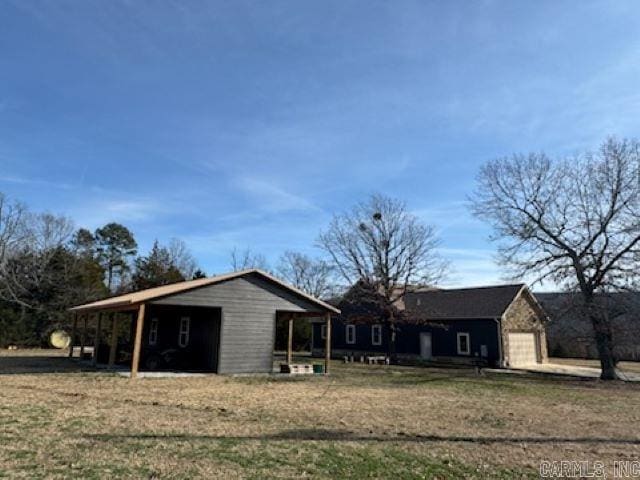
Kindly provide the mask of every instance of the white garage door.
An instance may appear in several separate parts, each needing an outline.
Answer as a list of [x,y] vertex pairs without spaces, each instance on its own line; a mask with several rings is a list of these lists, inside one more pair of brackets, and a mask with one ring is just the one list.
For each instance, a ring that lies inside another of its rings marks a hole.
[[509,362],[509,366],[514,367],[530,365],[537,363],[536,346],[534,333],[509,333],[508,336]]

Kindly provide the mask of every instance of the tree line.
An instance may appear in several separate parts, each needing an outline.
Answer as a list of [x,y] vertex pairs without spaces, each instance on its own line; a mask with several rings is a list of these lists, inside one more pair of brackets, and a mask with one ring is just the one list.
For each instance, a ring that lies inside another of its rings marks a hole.
[[[470,211],[493,227],[493,240],[498,242],[499,261],[509,280],[549,281],[579,298],[578,307],[593,326],[604,379],[617,378],[611,324],[597,297],[620,291],[637,290],[640,277],[640,143],[636,140],[608,138],[597,150],[555,160],[542,153],[514,155],[485,162],[478,174],[475,191],[469,198]],[[69,306],[113,294],[204,276],[183,242],[174,239],[167,245],[155,243],[148,254],[140,257],[133,233],[115,222],[91,232],[85,229],[74,231],[71,221],[63,217],[29,212],[26,206],[0,195],[0,345],[12,342],[28,345],[41,344],[48,330],[65,322],[66,310]],[[396,308],[411,285],[437,285],[447,274],[449,267],[438,253],[440,243],[436,228],[413,215],[404,202],[376,193],[345,212],[337,213],[318,237],[316,246],[324,253],[324,258],[313,258],[297,252],[286,251],[273,272],[311,295],[327,299],[339,290],[346,291],[340,305],[347,320],[383,322],[390,336],[390,354],[394,356],[396,327],[406,313]],[[260,268],[270,270],[264,255],[248,249],[231,251],[230,269]]]
[[[50,333],[57,329],[70,329],[69,307],[106,297],[207,276],[184,242],[176,237],[163,245],[157,239],[146,254],[141,254],[133,232],[124,225],[113,222],[91,231],[85,228],[75,229],[72,221],[64,216],[30,211],[24,203],[10,199],[0,192],[0,349],[9,345],[30,346],[47,346]],[[275,268],[271,269],[263,255],[253,253],[251,249],[240,250],[236,248],[230,252],[229,269],[234,270],[258,268],[271,272],[311,295],[325,299],[334,293],[333,269],[326,261],[293,251],[284,252]],[[296,345],[304,349],[309,337],[309,326],[299,321],[294,333]],[[287,339],[279,338],[279,345]]]
[[0,347],[15,344],[25,346],[46,346],[51,330],[68,327],[69,319],[68,308],[75,305],[126,292],[205,276],[197,267],[195,259],[181,240],[173,238],[166,246],[155,241],[147,255],[140,255],[133,233],[125,225],[110,223],[92,232],[85,228],[75,229],[70,219],[49,213],[33,213],[22,203],[10,200],[0,192]]

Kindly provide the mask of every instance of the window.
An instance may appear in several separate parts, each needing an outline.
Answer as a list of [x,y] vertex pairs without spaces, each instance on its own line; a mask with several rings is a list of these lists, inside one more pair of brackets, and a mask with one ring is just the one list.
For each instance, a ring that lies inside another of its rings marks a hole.
[[356,341],[356,330],[355,325],[346,325],[346,343],[350,344],[354,344]]
[[371,339],[372,345],[381,345],[382,343],[382,326],[380,325],[373,325],[371,328]]
[[327,335],[327,326],[328,325],[325,324],[321,325],[320,332],[321,339],[326,339]]
[[150,323],[149,336],[148,343],[152,346],[157,344],[158,330],[158,318],[152,318]]
[[470,337],[469,333],[458,332],[457,335],[457,353],[460,355],[470,355]]
[[179,334],[178,343],[180,347],[185,347],[188,345],[189,341],[190,321],[190,317],[181,317],[180,322]]

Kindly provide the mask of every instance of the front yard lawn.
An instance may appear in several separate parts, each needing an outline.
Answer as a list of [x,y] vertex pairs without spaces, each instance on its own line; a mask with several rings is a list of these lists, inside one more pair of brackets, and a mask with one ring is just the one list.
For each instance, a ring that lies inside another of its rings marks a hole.
[[[348,365],[335,363],[331,377],[202,377],[129,380],[104,373],[83,372],[63,358],[44,359],[61,372],[0,374],[0,476],[32,478],[78,477],[83,478],[127,477],[138,478],[400,478],[537,478],[540,460],[612,461],[640,459],[640,385],[583,380],[552,380],[514,376],[478,376],[470,370]],[[18,363],[20,352],[0,352],[0,372]]]

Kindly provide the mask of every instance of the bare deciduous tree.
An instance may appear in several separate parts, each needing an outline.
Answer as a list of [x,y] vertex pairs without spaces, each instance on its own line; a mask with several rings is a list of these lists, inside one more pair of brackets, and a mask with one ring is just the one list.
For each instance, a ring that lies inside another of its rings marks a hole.
[[[377,311],[383,315],[382,321],[386,325],[390,338],[390,357],[395,358],[396,325],[398,308],[410,285],[432,284],[442,279],[448,266],[437,253],[439,243],[434,228],[421,222],[407,210],[403,202],[375,193],[367,201],[357,205],[349,212],[334,216],[328,228],[319,235],[319,246],[328,253],[337,271],[350,285],[359,285],[362,292],[375,292]],[[380,321],[372,317],[370,321]]]
[[26,218],[28,214],[25,206],[20,203],[10,201],[4,194],[0,193],[0,298],[7,301],[14,302],[20,302],[17,290],[21,289],[16,283],[15,276],[12,271],[11,260],[18,252],[29,236],[26,227]]
[[269,269],[268,264],[263,254],[255,253],[249,248],[239,252],[237,248],[235,248],[231,251],[230,258],[230,265],[233,271],[239,271],[253,268],[268,271]]
[[597,294],[630,287],[638,281],[640,273],[640,143],[633,140],[618,140],[610,138],[597,151],[570,159],[553,161],[543,154],[518,155],[489,162],[482,167],[478,177],[478,187],[472,199],[473,213],[493,226],[495,233],[493,238],[502,241],[499,247],[499,257],[515,279],[534,274],[537,281],[549,280],[581,294],[582,303],[593,326],[601,363],[603,379],[617,379],[616,362],[613,352],[611,323],[595,300]]
[[277,270],[278,274],[284,279],[297,288],[317,298],[326,298],[333,293],[333,289],[332,276],[335,269],[327,262],[320,259],[313,259],[308,256],[301,253],[290,251],[286,251],[280,258]]
[[49,281],[46,277],[50,263],[57,254],[59,248],[65,245],[69,240],[73,232],[73,224],[69,219],[47,213],[35,214],[28,211],[25,206],[19,203],[10,201],[0,192],[0,299],[17,304],[25,308],[34,307],[26,298],[27,290],[35,288],[42,283]]
[[197,262],[184,241],[183,240],[176,238],[171,239],[167,248],[170,258],[171,263],[177,268],[185,279],[192,279],[198,268]]
[[16,250],[26,237],[27,233],[25,228],[26,207],[20,203],[10,201],[5,195],[0,192],[0,270],[12,252]]

